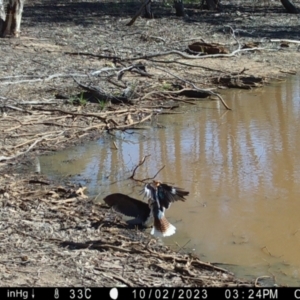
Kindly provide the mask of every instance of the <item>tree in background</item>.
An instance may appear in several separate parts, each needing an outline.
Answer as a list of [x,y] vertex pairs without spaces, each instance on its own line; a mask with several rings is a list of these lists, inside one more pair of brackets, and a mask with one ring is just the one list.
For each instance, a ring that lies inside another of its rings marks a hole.
[[[201,0],[201,7],[207,6],[205,7],[209,10],[220,10],[221,8],[221,0]],[[297,13],[299,12],[297,8],[292,1],[293,0],[280,0],[282,5],[284,6],[288,13]],[[184,10],[184,0],[174,0],[174,7],[176,11],[176,16],[183,16],[185,15]]]

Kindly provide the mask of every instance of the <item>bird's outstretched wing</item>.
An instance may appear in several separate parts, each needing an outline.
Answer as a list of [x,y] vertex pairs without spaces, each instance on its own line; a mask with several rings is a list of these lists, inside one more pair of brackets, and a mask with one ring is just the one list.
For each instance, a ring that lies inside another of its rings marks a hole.
[[148,203],[143,202],[139,200],[135,199],[123,194],[119,193],[115,193],[107,196],[103,199],[107,205],[114,208],[117,211],[127,216],[133,217],[137,218],[141,220],[141,223],[146,222],[149,217],[151,213]]
[[189,193],[190,192],[184,190],[184,189],[178,187],[174,187],[157,181],[153,181],[153,182],[146,185],[145,188],[145,193],[148,197],[149,198],[153,199],[157,198],[159,202],[161,207],[163,207],[167,209],[169,208],[171,203],[179,200],[181,201],[185,201],[185,195],[186,197]]
[[166,184],[157,182],[158,196],[167,198],[169,201],[173,202],[178,200],[185,201],[185,196],[189,195],[189,192],[184,190],[184,189],[177,187],[170,186]]

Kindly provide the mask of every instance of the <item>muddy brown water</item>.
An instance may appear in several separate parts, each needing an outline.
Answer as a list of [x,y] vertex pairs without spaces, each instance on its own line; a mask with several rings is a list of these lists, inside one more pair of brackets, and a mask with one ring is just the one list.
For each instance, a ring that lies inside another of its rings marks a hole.
[[[167,213],[167,217],[177,228],[177,234],[163,241],[178,251],[192,251],[200,256],[201,260],[222,263],[224,267],[234,272],[237,276],[245,278],[254,278],[267,275],[273,277],[277,283],[292,286],[300,285],[300,158],[300,92],[299,77],[291,77],[283,84],[273,84],[262,89],[250,91],[233,90],[224,92],[224,97],[233,111],[226,111],[216,102],[204,101],[195,106],[182,107],[183,114],[159,116],[148,129],[115,133],[116,137],[106,136],[98,141],[40,158],[42,173],[56,177],[62,177],[81,182],[88,187],[89,195],[98,195],[99,200],[109,193],[122,192],[138,198],[141,187],[126,179],[131,175],[133,168],[144,155],[150,155],[136,173],[136,178],[152,177],[161,167],[166,166],[159,174],[157,179],[178,185],[190,191],[190,195],[185,203],[175,203]],[[118,149],[113,146],[114,141]]]

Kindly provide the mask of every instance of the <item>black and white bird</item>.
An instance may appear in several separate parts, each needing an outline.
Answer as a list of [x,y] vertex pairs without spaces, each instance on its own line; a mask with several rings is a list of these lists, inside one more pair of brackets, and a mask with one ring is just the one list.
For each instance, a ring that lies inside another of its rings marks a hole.
[[175,226],[174,226],[166,219],[165,214],[166,209],[170,207],[171,203],[179,200],[183,201],[187,200],[184,198],[190,193],[178,187],[173,187],[158,181],[153,181],[152,183],[146,184],[145,188],[145,194],[149,199],[149,203],[154,221],[153,226],[151,233],[152,235],[161,237],[170,236],[174,234],[176,230]]
[[165,218],[165,210],[170,207],[171,203],[179,200],[184,201],[189,192],[177,187],[173,187],[158,181],[154,181],[145,185],[144,189],[144,193],[148,199],[148,203],[135,199],[120,193],[111,194],[104,198],[105,203],[112,207],[117,211],[127,216],[136,218],[127,222],[133,224],[147,226],[152,220],[153,226],[151,234],[157,237],[164,237],[173,235],[177,229]]

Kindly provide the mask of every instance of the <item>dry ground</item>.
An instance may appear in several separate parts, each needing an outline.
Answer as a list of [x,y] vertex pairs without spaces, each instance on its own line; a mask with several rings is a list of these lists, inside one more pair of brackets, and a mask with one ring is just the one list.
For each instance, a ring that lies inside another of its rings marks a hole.
[[[173,16],[171,7],[161,3],[154,3],[155,20],[138,19],[132,27],[125,26],[141,4],[129,2],[125,3],[71,1],[29,1],[25,7],[21,39],[0,39],[0,142],[0,222],[1,234],[0,253],[1,285],[67,286],[71,285],[100,286],[124,285],[129,286],[220,286],[255,285],[237,279],[230,273],[206,263],[192,256],[175,253],[159,244],[139,231],[127,231],[120,220],[112,220],[109,210],[96,205],[75,187],[61,187],[36,174],[15,174],[16,167],[44,152],[56,150],[74,143],[98,137],[105,131],[137,127],[148,121],[154,113],[171,113],[183,102],[192,104],[208,96],[218,101],[222,100],[215,89],[219,87],[254,88],[299,70],[300,60],[299,43],[280,41],[286,39],[299,41],[299,16],[286,14],[280,3],[272,2],[270,7],[260,5],[254,8],[251,1],[243,1],[243,6],[233,6],[230,1],[224,1],[223,12],[208,12],[195,5],[187,6],[187,17],[177,18]],[[209,43],[219,43],[226,53],[210,55],[201,55],[187,50],[191,44],[202,41]]]

